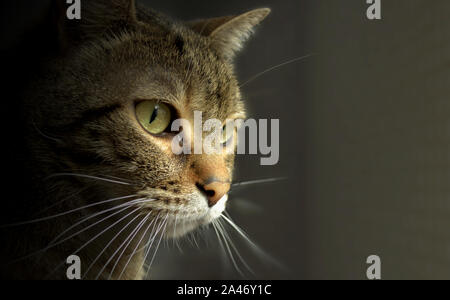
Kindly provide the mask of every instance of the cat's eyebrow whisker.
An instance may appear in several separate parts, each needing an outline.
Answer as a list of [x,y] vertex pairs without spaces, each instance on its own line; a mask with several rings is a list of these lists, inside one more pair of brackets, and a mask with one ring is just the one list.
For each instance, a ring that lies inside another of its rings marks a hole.
[[48,177],[44,179],[47,180],[54,178],[61,177],[77,177],[81,178],[97,180],[121,185],[125,185],[129,186],[133,185],[133,184],[117,180],[109,179],[96,176],[82,174],[70,173],[58,173],[48,176]]
[[295,58],[285,62],[269,68],[257,74],[246,81],[242,84],[240,85],[240,89],[241,88],[252,82],[262,76],[270,72],[285,66],[296,62],[301,61],[306,59],[317,55],[317,53],[313,53],[307,55]]
[[32,220],[10,224],[0,226],[0,230],[1,229],[20,226],[32,224],[46,221],[54,219],[74,213],[85,209],[90,208],[104,204],[128,199],[133,198],[139,196],[137,195],[130,195],[128,196],[120,197],[107,200],[91,204],[78,208],[61,213],[51,216]]

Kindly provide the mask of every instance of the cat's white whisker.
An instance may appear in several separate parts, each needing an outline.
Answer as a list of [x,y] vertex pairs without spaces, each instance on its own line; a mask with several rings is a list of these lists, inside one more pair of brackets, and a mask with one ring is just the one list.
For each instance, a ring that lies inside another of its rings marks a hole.
[[89,266],[84,272],[84,275],[83,280],[89,273],[89,272],[95,264],[117,238],[138,218],[142,215],[138,214],[135,217],[124,226],[120,229],[118,233],[112,237],[112,238],[103,249],[97,256]]
[[199,250],[201,249],[196,239],[195,235],[196,231],[192,232],[192,234],[193,240],[195,244]]
[[110,218],[131,207],[135,204],[146,203],[154,200],[146,199],[142,198],[125,203],[102,211],[94,214],[83,219],[75,224],[71,226],[63,232],[61,233],[50,242],[50,244],[57,242],[59,238],[60,238],[74,228],[84,223],[85,222],[98,216],[106,213],[112,211],[125,207],[124,209],[119,211],[104,218],[84,228],[82,231],[75,234],[68,238],[69,239],[74,236],[79,234]]
[[130,185],[137,185],[134,183],[129,181],[129,180],[115,176],[109,175],[99,174],[99,176],[101,176],[107,179],[111,179],[119,181],[123,183],[126,183]]
[[[111,280],[118,262],[119,262],[124,253],[135,237],[145,224],[150,216],[152,214],[150,213],[146,215],[144,215],[144,217],[139,223],[130,233],[123,241],[121,245],[119,245],[112,255],[109,258],[102,268],[97,274],[95,280],[98,280],[112,260],[113,260],[116,255],[118,255],[116,261],[113,266],[113,267],[109,273],[108,280]],[[122,250],[120,254],[119,253],[120,250]]]
[[[263,250],[258,245],[254,243],[246,233],[238,226],[235,223],[231,218],[227,212],[224,212],[221,217],[236,230],[236,232],[251,246],[250,248],[261,257],[264,261],[268,261],[270,262],[277,267],[282,270],[286,270],[286,267],[284,266],[277,260]],[[228,217],[224,215],[227,213]]]
[[97,180],[115,184],[131,186],[132,184],[130,183],[104,178],[96,176],[82,174],[70,173],[59,173],[51,175],[48,177],[44,179],[47,180],[54,178],[61,177],[77,177],[81,178]]
[[289,179],[286,177],[279,177],[275,178],[271,178],[258,180],[254,180],[241,182],[237,182],[232,184],[231,187],[233,188],[237,187],[246,186],[252,185],[269,183],[283,181]]
[[41,210],[34,215],[37,216],[41,215],[45,212],[46,212],[59,205],[69,200],[70,199],[75,197],[84,192],[90,188],[90,186],[88,186],[81,189],[77,192],[67,197],[62,200],[55,203]]
[[167,214],[165,221],[164,230],[163,228],[160,234],[160,238],[156,247],[151,261],[148,267],[146,276],[144,277],[148,279],[149,273],[155,259],[162,240],[164,236],[166,228],[167,228],[169,214]]
[[[128,209],[135,204],[140,203],[144,203],[149,200],[140,199],[142,200],[137,200],[114,207],[100,212],[90,216],[73,225],[55,238],[45,248],[9,262],[8,264],[13,264],[30,258],[37,255],[42,254],[51,249],[57,246],[62,244],[67,241],[97,225]],[[60,241],[58,239],[75,227],[99,215],[115,210],[119,209],[122,208],[121,210],[115,213],[109,215],[83,229]]]
[[[139,241],[133,250],[127,261],[118,277],[119,281],[121,279],[123,275],[131,260],[137,252],[140,245],[143,241],[147,233],[152,225],[153,225],[153,227],[152,231],[153,232],[154,229],[157,221],[160,215],[160,212],[150,223],[147,227]],[[119,261],[118,259],[115,266],[114,267],[115,269]],[[151,233],[150,232],[150,236],[153,234]],[[110,279],[112,275],[111,273],[110,277]],[[141,250],[139,250],[139,251],[143,251]]]
[[[137,208],[109,226],[98,234],[89,240],[74,252],[73,251],[72,255],[76,255],[79,253],[90,244],[98,238],[124,220],[131,215],[142,209],[139,207]],[[52,276],[57,270],[65,264],[64,260],[62,263],[57,266],[55,270],[51,272],[48,276]]]
[[[156,229],[155,231],[155,226],[153,227],[152,232],[149,237],[149,242],[146,244],[144,249],[146,249],[145,252],[144,258],[141,266],[138,270],[142,270],[144,267],[146,263],[147,258],[152,248],[154,242],[159,232],[162,228],[164,225],[165,221],[167,221],[167,217],[166,219],[161,219],[160,223]],[[145,276],[144,279],[146,278]]]
[[174,223],[173,234],[173,242],[175,245],[175,242],[176,238],[175,240],[177,230],[176,230],[177,228],[178,214],[176,214]]
[[235,245],[225,228],[220,219],[218,219],[218,225],[222,230],[223,233],[225,237],[229,242],[232,248],[233,249],[240,260],[249,272],[253,275],[255,275],[255,273],[253,270],[244,259],[240,253],[238,249]]
[[211,224],[212,225],[217,238],[219,242],[219,244],[221,247],[222,252],[225,259],[227,258],[227,254],[225,250],[225,248],[220,237],[219,236],[216,223],[218,221],[214,220]]
[[130,195],[128,196],[120,197],[107,200],[91,204],[78,208],[61,213],[51,216],[37,219],[28,221],[20,222],[17,223],[0,226],[0,229],[19,226],[28,225],[30,224],[42,222],[50,220],[71,214],[85,209],[90,208],[104,204],[128,199],[139,196],[137,195]]
[[[227,253],[234,267],[239,274],[244,278],[243,273],[240,269],[236,262],[228,244],[227,241],[223,235],[223,233],[220,228],[218,223],[216,223],[214,227],[214,229],[219,239],[219,241],[221,245],[225,252],[226,253]],[[223,243],[222,241],[223,238]]]
[[[118,256],[114,265],[110,272],[108,279],[109,280],[111,279],[117,266],[126,250],[132,242],[138,233],[142,228],[148,220],[151,214],[149,212],[137,227],[130,234],[124,241],[123,243],[111,257],[99,273],[96,278],[97,281],[104,270],[110,262],[117,254],[120,249],[122,249],[122,251]],[[146,233],[145,231],[144,234]]]

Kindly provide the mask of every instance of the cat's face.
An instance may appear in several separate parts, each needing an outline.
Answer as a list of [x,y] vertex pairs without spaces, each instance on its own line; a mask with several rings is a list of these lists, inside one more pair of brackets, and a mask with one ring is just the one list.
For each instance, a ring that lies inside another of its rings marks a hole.
[[[177,119],[187,120],[193,129],[195,112],[203,112],[202,120],[218,119],[226,126],[226,121],[245,118],[245,111],[237,81],[233,72],[232,56],[251,29],[268,14],[268,10],[261,10],[235,18],[222,18],[192,23],[188,26],[174,25],[159,21],[156,15],[140,12],[123,13],[122,22],[112,22],[125,28],[110,27],[116,31],[109,35],[87,32],[80,36],[89,37],[89,41],[69,50],[69,55],[62,60],[64,66],[55,67],[55,75],[44,94],[52,98],[42,97],[35,104],[34,119],[40,127],[57,136],[60,141],[48,156],[58,159],[59,172],[71,172],[120,179],[121,184],[100,183],[92,189],[91,197],[98,200],[131,195],[142,201],[142,213],[151,213],[152,218],[161,218],[167,220],[166,235],[178,237],[202,225],[208,224],[221,216],[225,209],[232,180],[234,155],[228,148],[235,147],[237,139],[234,135],[221,154],[174,154],[172,148],[173,139],[178,132],[171,132],[171,123]],[[120,5],[130,1],[111,1],[119,9]],[[93,12],[88,12],[89,19],[85,22],[94,22]],[[67,178],[74,181],[80,178]]]

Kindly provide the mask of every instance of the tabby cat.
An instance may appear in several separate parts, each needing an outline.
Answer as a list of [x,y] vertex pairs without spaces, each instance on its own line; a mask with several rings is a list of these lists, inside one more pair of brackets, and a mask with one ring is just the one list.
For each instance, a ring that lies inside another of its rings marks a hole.
[[54,33],[57,47],[46,62],[44,70],[27,90],[23,110],[23,119],[28,152],[27,168],[32,192],[22,216],[32,220],[1,229],[13,235],[3,249],[12,261],[2,268],[3,277],[21,279],[66,279],[67,257],[75,255],[82,259],[82,279],[145,279],[155,248],[163,238],[178,238],[219,218],[225,209],[232,180],[234,154],[224,151],[223,155],[174,155],[171,146],[176,132],[170,131],[173,120],[182,118],[192,122],[195,110],[203,112],[203,120],[214,119],[223,120],[245,118],[245,109],[233,68],[233,59],[255,27],[271,12],[268,8],[258,9],[239,15],[181,23],[139,6],[132,0],[82,0],[81,20],[69,20],[66,16],[66,0],[54,0],[50,16],[56,23]]

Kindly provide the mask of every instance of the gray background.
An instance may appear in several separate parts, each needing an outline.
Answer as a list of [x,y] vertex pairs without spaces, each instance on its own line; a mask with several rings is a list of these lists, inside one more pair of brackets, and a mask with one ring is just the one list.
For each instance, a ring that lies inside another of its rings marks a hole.
[[[182,20],[239,13],[253,8],[267,6],[272,8],[273,12],[237,60],[239,78],[243,81],[268,68],[291,59],[316,52],[315,57],[289,65],[269,73],[243,88],[253,118],[279,118],[281,122],[281,162],[275,167],[260,167],[258,157],[239,157],[237,179],[244,180],[283,176],[289,177],[289,181],[253,187],[235,193],[230,205],[230,212],[238,224],[264,249],[286,267],[280,268],[257,256],[238,236],[232,235],[243,256],[256,271],[256,279],[364,279],[367,266],[365,262],[369,255],[375,254],[381,256],[383,279],[450,279],[450,145],[449,141],[450,127],[450,2],[445,0],[423,1],[406,0],[382,1],[383,21],[369,21],[365,16],[365,0],[210,1],[147,0],[149,6]],[[161,251],[156,263],[155,278],[198,279],[240,278],[221,253],[216,239],[212,236],[197,249],[186,240],[183,254],[171,245]],[[20,38],[20,28],[25,28],[39,9],[27,9],[39,1],[21,1],[2,5],[2,15],[2,49]]]

